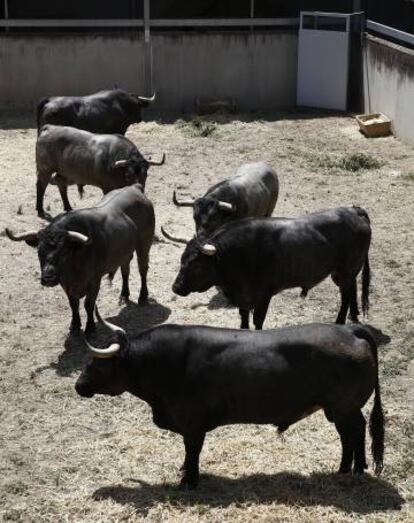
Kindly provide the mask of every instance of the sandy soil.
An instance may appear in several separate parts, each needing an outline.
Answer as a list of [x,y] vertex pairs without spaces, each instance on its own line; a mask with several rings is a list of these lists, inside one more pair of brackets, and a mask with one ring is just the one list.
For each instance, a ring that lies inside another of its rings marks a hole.
[[[148,405],[129,395],[81,400],[72,386],[88,357],[80,340],[67,336],[70,317],[69,306],[61,288],[41,289],[36,251],[23,244],[13,243],[0,236],[0,392],[0,516],[3,521],[41,522],[74,521],[274,521],[304,522],[325,521],[414,521],[414,458],[413,379],[414,287],[413,254],[414,181],[413,150],[392,137],[369,140],[360,135],[353,118],[321,115],[277,115],[264,120],[237,117],[212,124],[207,137],[199,137],[193,124],[146,122],[131,128],[128,135],[146,155],[166,152],[166,166],[151,169],[146,189],[156,208],[157,231],[162,223],[177,234],[190,236],[194,229],[189,209],[177,209],[170,203],[173,187],[183,195],[201,195],[211,184],[233,174],[242,162],[265,160],[275,167],[280,177],[281,193],[274,215],[292,216],[338,205],[361,204],[370,214],[374,233],[371,254],[373,285],[369,322],[390,339],[380,350],[383,398],[387,416],[386,468],[381,479],[340,477],[334,474],[339,462],[340,446],[334,428],[318,413],[289,429],[283,442],[271,426],[228,426],[208,434],[201,459],[202,482],[197,492],[182,492],[176,489],[183,452],[181,437],[154,427]],[[165,322],[237,327],[239,323],[237,310],[227,307],[215,290],[179,299],[170,289],[179,265],[181,247],[158,241],[152,246],[149,285],[152,302],[147,307],[119,306],[120,277],[117,273],[112,287],[105,280],[99,298],[100,312],[126,328],[132,337],[139,329]],[[36,217],[34,147],[37,133],[23,119],[5,121],[0,132],[0,224],[20,231],[45,225]],[[339,306],[338,291],[330,280],[312,290],[306,300],[299,299],[299,290],[287,291],[273,299],[264,328],[314,321],[333,321]],[[364,153],[381,162],[378,168],[352,173],[341,168],[339,160],[354,153]],[[76,207],[94,205],[101,197],[98,190],[86,186],[86,197],[80,202],[74,188],[68,192]],[[57,187],[48,187],[45,199],[53,216],[62,210]],[[136,301],[139,283],[135,263],[131,272],[132,299]],[[104,343],[104,331],[98,337]]]

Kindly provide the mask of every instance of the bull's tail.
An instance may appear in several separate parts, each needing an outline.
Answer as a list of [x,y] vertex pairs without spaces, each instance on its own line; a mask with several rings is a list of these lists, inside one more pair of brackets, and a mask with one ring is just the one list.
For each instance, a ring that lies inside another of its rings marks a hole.
[[84,185],[80,184],[77,185],[78,189],[78,193],[81,200],[82,199],[84,195]]
[[371,276],[369,262],[369,258],[367,253],[364,265],[362,275],[362,292],[361,296],[362,306],[363,313],[365,317],[368,315],[369,307],[369,296]]
[[383,413],[380,389],[378,373],[378,349],[375,340],[367,329],[360,326],[354,326],[354,333],[357,337],[365,339],[369,344],[376,363],[376,375],[374,404],[371,413],[369,423],[369,429],[372,442],[371,449],[374,465],[374,470],[376,475],[380,475],[383,468],[384,444],[384,417]]
[[37,126],[37,130],[39,136],[40,130],[40,121],[43,109],[45,105],[49,102],[49,98],[45,98],[41,99],[37,106],[36,116]]
[[374,405],[371,414],[369,428],[372,441],[371,450],[375,467],[374,469],[376,475],[380,475],[383,468],[384,442],[384,419],[381,399],[379,382],[377,374],[377,378],[375,388],[375,394]]

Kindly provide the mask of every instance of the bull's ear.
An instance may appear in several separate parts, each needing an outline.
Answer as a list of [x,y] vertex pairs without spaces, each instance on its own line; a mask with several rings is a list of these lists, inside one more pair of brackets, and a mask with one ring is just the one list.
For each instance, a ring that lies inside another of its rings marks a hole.
[[39,239],[37,235],[36,237],[29,238],[25,240],[26,244],[34,248],[37,248],[39,243]]

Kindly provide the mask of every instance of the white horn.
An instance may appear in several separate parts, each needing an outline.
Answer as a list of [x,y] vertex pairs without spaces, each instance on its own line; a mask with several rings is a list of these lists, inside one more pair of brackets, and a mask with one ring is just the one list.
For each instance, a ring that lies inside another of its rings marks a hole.
[[84,244],[86,244],[90,243],[90,241],[89,237],[81,233],[74,231],[69,230],[68,233],[69,238],[73,241],[76,242]]
[[218,204],[220,209],[225,210],[232,212],[233,210],[233,205],[227,202],[219,201]]
[[213,256],[216,254],[217,250],[215,246],[211,244],[204,244],[199,247],[202,253],[208,256]]
[[154,92],[153,96],[148,98],[149,97],[138,96],[138,99],[141,101],[147,102],[151,102],[155,101],[156,97],[156,92]]
[[100,349],[93,346],[89,343],[85,336],[84,337],[84,341],[92,355],[97,358],[102,359],[107,359],[111,358],[120,351],[120,344],[118,343],[113,343],[108,347],[104,349]]
[[33,240],[37,238],[38,232],[36,231],[30,231],[23,233],[19,234],[15,234],[7,228],[6,227],[5,232],[7,236],[10,240],[15,241]]
[[190,241],[188,240],[183,238],[177,237],[175,237],[171,235],[165,230],[163,226],[161,226],[161,231],[164,236],[169,240],[179,243],[187,244]]
[[160,166],[164,164],[165,162],[165,160],[166,156],[164,152],[160,161],[155,161],[150,159],[146,160],[149,165],[156,166]]
[[194,199],[188,200],[177,201],[176,191],[174,191],[173,194],[173,203],[177,206],[189,207],[193,207],[195,202],[195,200]]
[[103,324],[107,327],[113,332],[120,332],[126,335],[126,331],[120,327],[108,321],[103,319],[99,312],[98,308],[95,304],[95,313],[97,318],[99,322]]
[[122,159],[124,160],[117,160],[114,164],[115,167],[122,167],[127,165],[128,161],[129,160]]

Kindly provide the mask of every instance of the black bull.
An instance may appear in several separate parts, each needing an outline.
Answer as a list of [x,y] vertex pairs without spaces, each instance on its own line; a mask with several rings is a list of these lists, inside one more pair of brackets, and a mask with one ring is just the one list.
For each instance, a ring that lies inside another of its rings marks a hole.
[[64,96],[45,98],[40,101],[37,108],[37,124],[38,134],[43,125],[48,124],[70,126],[96,133],[109,134],[124,134],[132,123],[139,123],[141,119],[141,109],[155,100],[155,96],[148,98],[129,93],[121,89],[105,90],[86,96]]
[[57,185],[60,193],[65,211],[72,210],[67,195],[67,185],[77,184],[82,195],[84,185],[91,185],[101,188],[104,193],[138,182],[145,188],[148,169],[151,165],[163,165],[165,158],[164,154],[161,161],[146,160],[134,144],[122,135],[97,134],[71,127],[66,126],[44,125],[40,131],[36,144],[37,191],[36,208],[39,216],[44,216],[43,201],[45,191],[49,183]]
[[86,296],[85,307],[87,314],[87,332],[93,331],[94,327],[93,311],[100,287],[102,277],[106,274],[113,276],[117,269],[121,267],[123,285],[120,298],[129,300],[129,266],[135,250],[142,283],[138,302],[144,303],[148,296],[147,277],[149,254],[154,235],[155,221],[153,206],[143,193],[140,185],[136,184],[125,188],[113,191],[104,197],[96,207],[72,211],[58,216],[45,228],[39,231],[27,232],[16,236],[6,228],[6,233],[11,240],[24,241],[32,247],[37,247],[41,270],[41,285],[52,287],[60,284],[66,292],[72,312],[71,331],[79,331],[81,324],[79,313],[79,300]]
[[378,378],[377,348],[369,333],[361,326],[345,326],[313,324],[302,326],[256,332],[193,326],[165,325],[141,332],[131,345],[122,329],[117,329],[116,342],[106,349],[99,349],[89,346],[95,357],[84,369],[76,384],[76,390],[81,396],[91,397],[95,394],[117,395],[128,392],[147,402],[152,409],[154,422],[158,427],[182,434],[185,446],[182,485],[191,488],[197,486],[199,473],[199,457],[206,433],[222,425],[248,423],[276,425],[280,431],[322,408],[329,422],[334,422],[342,443],[342,457],[339,472],[362,474],[367,467],[365,455],[365,419],[361,410],[375,389],[375,399],[370,421],[372,451],[376,474],[382,471],[384,440],[384,425]]
[[[219,227],[224,224],[237,219],[249,217],[270,217],[277,202],[279,190],[279,182],[276,172],[268,165],[262,162],[244,164],[239,168],[234,176],[220,182],[208,189],[204,196],[195,199],[178,201],[174,191],[173,201],[176,206],[192,207],[196,230],[196,236],[205,238]],[[162,228],[162,232],[168,239],[182,243],[189,243],[185,239],[173,237]]]
[[357,276],[362,268],[362,305],[364,313],[368,312],[370,272],[368,256],[371,234],[370,222],[367,213],[359,207],[340,207],[331,210],[309,214],[296,219],[278,218],[259,219],[255,218],[239,220],[225,225],[214,233],[205,244],[194,239],[188,244],[182,256],[180,269],[172,290],[183,297],[192,292],[204,292],[214,285],[220,288],[231,304],[239,307],[241,318],[241,328],[249,328],[249,311],[254,310],[253,319],[256,329],[262,329],[271,297],[286,289],[297,287],[302,288],[302,296],[306,296],[308,291],[330,275],[340,290],[341,304],[336,323],[345,323],[348,310],[352,321],[358,321],[357,286]]

